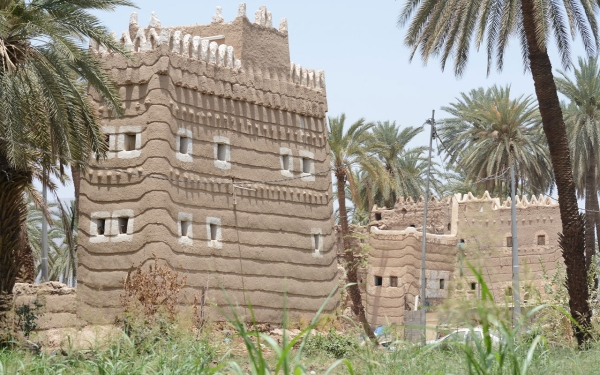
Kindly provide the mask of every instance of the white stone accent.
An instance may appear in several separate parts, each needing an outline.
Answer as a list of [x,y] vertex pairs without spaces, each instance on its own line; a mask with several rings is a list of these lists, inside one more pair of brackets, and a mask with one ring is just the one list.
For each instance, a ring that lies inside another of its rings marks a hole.
[[[177,134],[176,141],[176,156],[178,160],[185,162],[193,162],[193,155],[192,157],[193,149],[192,131],[187,129],[179,129]],[[180,153],[181,141],[181,136],[187,137],[189,140],[186,154]]]
[[192,58],[199,58],[199,52],[200,42],[201,38],[199,36],[195,36],[193,37],[192,46]]
[[227,47],[225,44],[222,44],[218,46],[218,52],[217,65],[220,66],[224,66],[226,61],[226,57]]
[[267,27],[272,28],[272,14],[271,12],[267,12],[266,15],[266,19],[265,26]]
[[[231,169],[230,156],[230,142],[229,138],[220,136],[216,136],[213,138],[214,146],[214,159],[215,159],[214,163],[216,168],[227,170]],[[225,153],[225,160],[218,160],[218,144],[226,144]]]
[[125,50],[130,52],[134,51],[134,45],[132,41],[130,36],[129,31],[124,31],[122,35],[121,41],[123,45]]
[[[222,239],[221,218],[207,217],[206,221],[207,237],[207,241],[208,247],[219,249],[223,248],[222,247]],[[217,226],[216,238],[215,240],[211,240],[211,224]]]
[[234,62],[234,69],[238,70],[242,68],[242,65],[241,60],[237,59],[235,59]]
[[[111,234],[115,234],[111,238],[111,242],[131,242],[133,238],[134,218],[134,214],[133,210],[129,209],[124,209],[120,210],[113,211],[112,215],[111,230]],[[122,218],[127,216],[128,220],[126,234],[119,234],[119,225],[118,218]]]
[[[324,256],[322,255],[324,246],[323,242],[322,229],[320,228],[311,228],[311,240],[312,248],[314,251],[312,255],[313,257],[317,258],[321,258]],[[318,236],[318,244],[315,243],[315,236]]]
[[215,15],[213,15],[212,19],[212,23],[223,23],[224,21],[224,19],[222,15],[222,7],[218,6],[217,5]]
[[[90,222],[90,239],[89,237],[90,243],[98,243],[109,242],[110,238],[108,237],[111,232],[111,216],[110,212],[92,212]],[[97,219],[104,219],[105,221],[104,235],[98,235],[97,232],[98,229],[97,224]]]
[[172,52],[177,53],[181,53],[181,31],[178,30],[174,32],[173,39],[173,43]]
[[218,45],[216,42],[212,41],[209,45],[209,63],[216,64],[217,60],[217,53]]
[[[179,243],[184,245],[193,246],[193,216],[191,213],[187,213],[179,212],[178,215],[178,229]],[[188,225],[186,236],[182,236],[182,221],[190,223],[189,227]]]
[[137,12],[132,12],[132,14],[130,16],[129,25],[138,25],[138,16]]
[[158,43],[160,45],[165,44],[169,45],[171,36],[171,30],[169,29],[162,29],[160,35],[160,37]]
[[185,56],[190,56],[189,50],[190,52],[190,46],[192,38],[192,35],[188,34],[186,34],[183,39],[182,54]]
[[302,178],[301,179],[308,182],[315,181],[315,174],[314,153],[305,150],[301,150],[299,153],[300,158],[306,159],[310,159],[310,170],[309,174],[304,172],[304,166],[302,161],[301,163],[301,174]]
[[246,3],[240,3],[238,6],[238,12],[237,17],[246,17]]
[[209,51],[209,45],[210,41],[206,39],[202,39],[200,43],[201,43],[200,52],[200,59],[204,61],[208,61]]
[[[281,170],[280,171],[283,176],[288,177],[293,177],[294,166],[294,162],[293,153],[291,149],[282,147],[281,149],[280,147],[280,166]],[[286,170],[284,167],[284,160],[283,156],[288,154],[289,160],[289,169]]]
[[288,22],[286,18],[282,18],[280,22],[279,31],[283,33],[287,33],[288,31]]
[[[151,28],[148,33],[148,37],[147,41],[150,47],[151,48],[160,44],[160,38],[158,34],[154,28]],[[153,43],[154,40],[154,45]]]
[[161,27],[161,23],[159,19],[158,19],[156,14],[153,10],[153,12],[151,12],[151,17],[148,26],[150,28],[156,28],[160,29]]
[[[141,126],[121,126],[119,129],[119,133],[117,137],[117,158],[128,159],[138,157],[141,155],[141,146],[142,142],[141,137]],[[126,133],[135,133],[136,138],[135,145],[136,150],[126,151],[124,150],[125,136]]]
[[235,58],[234,57],[234,47],[232,46],[227,46],[227,53],[226,62],[226,66],[232,68],[234,67],[234,63],[233,62]]

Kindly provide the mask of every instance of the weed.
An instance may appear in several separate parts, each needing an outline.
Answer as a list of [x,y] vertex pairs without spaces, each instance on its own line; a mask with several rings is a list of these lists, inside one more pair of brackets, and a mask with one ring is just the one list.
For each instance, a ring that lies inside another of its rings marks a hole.
[[336,359],[346,358],[358,347],[357,343],[353,338],[337,333],[332,327],[329,332],[325,335],[318,333],[308,338],[305,347],[306,354],[315,356],[324,353]]
[[39,303],[37,299],[33,301],[33,307],[28,304],[24,304],[20,306],[15,309],[15,313],[17,317],[17,326],[23,333],[26,338],[29,338],[31,333],[37,328],[37,320],[42,314],[40,311],[43,305]]

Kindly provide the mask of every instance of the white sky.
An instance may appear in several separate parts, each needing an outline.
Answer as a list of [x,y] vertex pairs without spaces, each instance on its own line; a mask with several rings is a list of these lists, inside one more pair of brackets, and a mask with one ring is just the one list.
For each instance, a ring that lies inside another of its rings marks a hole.
[[[466,74],[459,80],[453,74],[451,62],[446,71],[442,73],[438,60],[434,59],[425,67],[418,59],[409,64],[409,49],[403,45],[404,30],[398,28],[396,22],[405,0],[345,1],[306,0],[300,1],[263,0],[247,2],[247,17],[254,20],[254,12],[264,4],[273,15],[273,26],[278,27],[281,18],[288,18],[291,60],[307,68],[325,71],[330,117],[345,112],[350,122],[364,116],[369,121],[395,121],[402,126],[420,126],[431,114],[432,109],[436,109],[436,118],[444,118],[440,108],[452,102],[459,93],[483,86],[511,84],[513,95],[534,94],[533,83],[529,73],[524,73],[519,47],[515,38],[506,57],[504,71],[486,76],[486,54],[472,50]],[[239,0],[190,1],[178,0],[137,0],[140,9],[122,8],[113,13],[97,13],[104,24],[119,35],[128,28],[129,17],[132,11],[138,12],[140,25],[147,26],[152,11],[156,12],[163,26],[171,26],[210,23],[216,7],[221,5],[226,23],[232,21],[237,14]],[[414,145],[426,145],[428,129],[415,139]],[[59,198],[73,197],[72,187],[59,189]],[[584,53],[580,45],[573,45],[573,60]],[[555,68],[560,68],[559,56],[552,51],[551,58]]]

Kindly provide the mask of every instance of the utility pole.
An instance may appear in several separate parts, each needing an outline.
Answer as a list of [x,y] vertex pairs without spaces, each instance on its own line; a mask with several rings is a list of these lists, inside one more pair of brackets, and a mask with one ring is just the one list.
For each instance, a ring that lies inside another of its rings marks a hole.
[[[46,210],[42,210],[42,256],[41,260],[42,282],[48,282],[48,224],[46,216],[44,212]],[[44,206],[47,207],[47,194],[46,175],[46,171],[44,168],[43,174],[43,178],[42,182],[43,186],[42,188],[43,200]]]
[[432,143],[435,132],[435,109],[432,112],[432,117],[425,122],[431,126],[431,131],[429,141],[429,150],[428,165],[426,181],[426,187],[424,199],[424,214],[422,232],[422,247],[421,270],[421,294],[420,298],[421,302],[421,309],[420,320],[423,331],[422,338],[422,342],[425,346],[426,340],[426,305],[427,301],[426,296],[426,277],[425,273],[426,267],[426,235],[427,219],[429,196],[430,173],[432,153]]
[[517,229],[516,207],[515,186],[515,180],[514,161],[511,165],[511,222],[512,244],[512,272],[513,306],[513,326],[516,326],[519,318],[521,314],[520,303],[519,270],[518,248]]

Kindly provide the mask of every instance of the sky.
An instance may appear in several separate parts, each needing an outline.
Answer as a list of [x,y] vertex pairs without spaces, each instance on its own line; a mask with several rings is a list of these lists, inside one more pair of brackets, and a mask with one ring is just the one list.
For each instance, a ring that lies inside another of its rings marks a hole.
[[[419,127],[431,116],[432,110],[436,110],[436,119],[444,118],[445,114],[440,108],[449,104],[461,93],[480,87],[488,87],[494,85],[510,85],[513,96],[534,94],[533,82],[529,73],[525,72],[517,40],[513,39],[505,59],[505,67],[501,73],[493,72],[488,77],[485,51],[477,52],[473,47],[465,74],[459,78],[454,77],[451,61],[445,72],[441,70],[439,60],[433,58],[425,67],[418,57],[409,62],[410,50],[402,43],[406,30],[397,26],[397,19],[405,0],[342,1],[310,0],[296,1],[263,0],[247,2],[247,17],[253,21],[255,11],[264,4],[273,16],[273,25],[277,28],[282,17],[288,20],[291,61],[308,68],[325,71],[330,118],[345,112],[348,122],[353,122],[362,117],[369,121],[394,121],[401,126]],[[140,26],[147,26],[152,11],[156,12],[163,26],[172,26],[210,23],[217,6],[221,6],[225,22],[230,22],[236,17],[239,1],[221,0],[196,1],[174,0],[134,0],[140,9],[122,7],[115,12],[99,12],[95,13],[108,28],[119,35],[128,28],[129,15],[134,11],[138,13]],[[412,146],[427,145],[429,128],[413,141]],[[73,197],[72,186],[59,188],[58,196],[62,198]],[[585,54],[580,44],[574,43],[572,58]],[[555,69],[560,68],[559,56],[551,49],[551,60]]]

